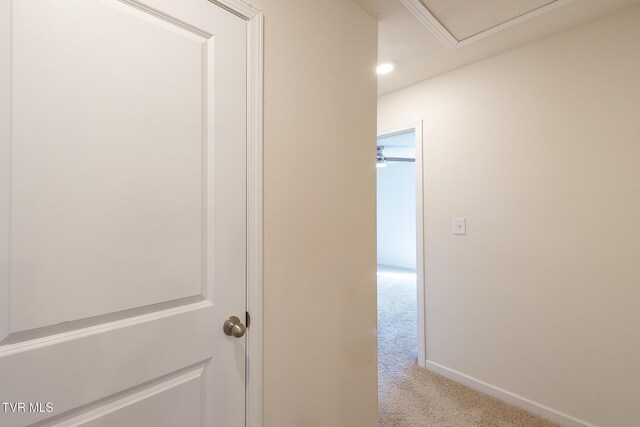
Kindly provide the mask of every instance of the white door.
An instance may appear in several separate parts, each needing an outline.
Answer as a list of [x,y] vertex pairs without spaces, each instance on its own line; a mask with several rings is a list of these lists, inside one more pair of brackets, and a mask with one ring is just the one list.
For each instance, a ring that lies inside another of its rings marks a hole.
[[246,21],[207,0],[0,0],[0,425],[197,426],[231,427],[245,425],[245,339],[224,335],[222,326],[227,316],[236,315],[245,323],[246,297],[246,96],[247,48]]

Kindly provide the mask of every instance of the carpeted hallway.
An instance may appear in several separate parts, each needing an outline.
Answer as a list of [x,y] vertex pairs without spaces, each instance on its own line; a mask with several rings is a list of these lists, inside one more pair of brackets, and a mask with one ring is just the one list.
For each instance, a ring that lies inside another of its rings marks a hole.
[[556,425],[548,421],[419,367],[417,363],[416,338],[416,287],[415,274],[392,269],[380,268],[378,274],[378,341],[379,373],[379,427],[415,427],[424,426],[435,427],[492,426],[543,427]]

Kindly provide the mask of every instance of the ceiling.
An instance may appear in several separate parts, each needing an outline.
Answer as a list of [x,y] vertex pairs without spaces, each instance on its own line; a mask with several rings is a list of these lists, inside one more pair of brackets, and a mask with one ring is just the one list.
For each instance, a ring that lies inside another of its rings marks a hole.
[[634,5],[640,4],[640,0],[377,0],[377,8],[379,39],[379,61],[394,61],[397,68],[390,74],[378,77],[378,90],[381,95],[485,58]]

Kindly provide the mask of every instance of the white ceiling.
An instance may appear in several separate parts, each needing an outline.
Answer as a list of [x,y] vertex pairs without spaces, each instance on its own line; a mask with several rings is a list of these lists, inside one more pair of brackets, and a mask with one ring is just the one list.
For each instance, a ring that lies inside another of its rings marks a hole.
[[[640,4],[640,0],[581,0],[557,2],[562,5],[471,43],[451,49],[397,0],[378,0],[377,8],[379,23],[379,62],[393,60],[397,67],[391,74],[378,77],[378,90],[381,95],[513,48],[634,5]],[[543,10],[554,0],[420,0],[457,41],[466,39],[511,19],[536,10]]]

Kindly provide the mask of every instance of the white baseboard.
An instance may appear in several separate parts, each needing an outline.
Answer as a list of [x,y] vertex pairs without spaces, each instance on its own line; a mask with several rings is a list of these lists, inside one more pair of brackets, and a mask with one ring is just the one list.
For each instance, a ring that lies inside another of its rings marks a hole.
[[464,385],[530,412],[567,427],[596,427],[596,426],[530,400],[471,377],[436,363],[426,360],[426,367],[427,369]]

